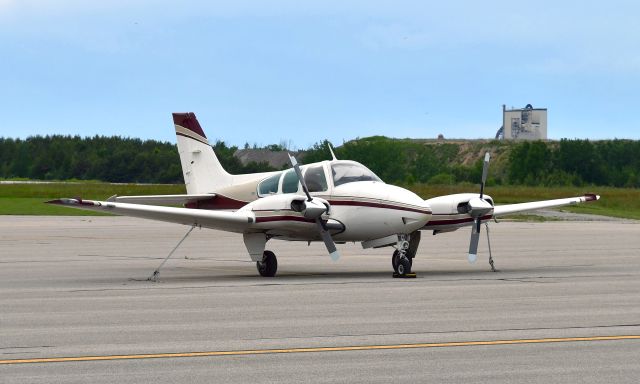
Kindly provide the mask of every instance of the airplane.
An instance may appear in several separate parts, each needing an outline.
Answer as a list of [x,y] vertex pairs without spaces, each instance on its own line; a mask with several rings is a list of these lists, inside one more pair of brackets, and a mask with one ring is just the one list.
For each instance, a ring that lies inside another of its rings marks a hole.
[[[230,174],[223,168],[194,113],[172,113],[187,195],[112,196],[105,201],[84,200],[80,198],[64,198],[47,201],[51,204],[187,225],[192,227],[163,262],[165,262],[194,228],[201,227],[242,234],[246,250],[261,276],[272,277],[276,275],[278,265],[276,255],[265,248],[268,241],[277,240],[313,242],[323,241],[332,260],[337,260],[340,256],[335,243],[360,242],[363,248],[395,247],[391,258],[394,276],[404,277],[411,276],[412,265],[421,239],[421,231],[431,231],[434,235],[471,227],[468,260],[473,263],[476,259],[481,226],[499,217],[520,212],[596,201],[601,197],[591,193],[583,196],[496,206],[492,197],[484,193],[490,156],[487,152],[485,156],[479,193],[464,193],[439,196],[425,200],[409,190],[383,182],[375,173],[356,161],[338,160],[330,146],[332,159],[301,166],[295,158],[289,154],[292,167],[286,170],[248,174]],[[489,261],[493,272],[494,268],[489,243]],[[152,277],[158,277],[159,267]]]

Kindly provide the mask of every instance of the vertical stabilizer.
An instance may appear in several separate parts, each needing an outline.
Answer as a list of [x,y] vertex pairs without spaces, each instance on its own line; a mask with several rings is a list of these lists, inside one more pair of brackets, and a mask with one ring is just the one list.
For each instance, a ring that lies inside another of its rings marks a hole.
[[208,141],[194,113],[189,112],[187,113],[173,113],[173,119],[175,126],[178,147],[187,193],[192,194],[213,193],[218,189],[232,185],[232,176],[224,170]]

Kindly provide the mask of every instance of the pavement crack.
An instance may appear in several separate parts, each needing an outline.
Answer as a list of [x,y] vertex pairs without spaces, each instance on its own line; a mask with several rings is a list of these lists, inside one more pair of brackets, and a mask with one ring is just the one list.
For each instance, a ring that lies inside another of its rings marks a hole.
[[468,330],[454,330],[432,331],[400,332],[376,333],[348,333],[343,334],[339,333],[322,335],[279,337],[245,338],[241,340],[248,341],[271,340],[292,339],[328,338],[341,337],[361,337],[384,336],[404,336],[427,335],[453,334],[458,333],[463,334],[467,334],[483,332],[498,332],[521,331],[550,331],[573,330],[596,329],[623,328],[627,328],[640,327],[640,323],[634,323],[630,324],[620,324],[598,325],[559,327],[535,327],[513,328],[492,328]]

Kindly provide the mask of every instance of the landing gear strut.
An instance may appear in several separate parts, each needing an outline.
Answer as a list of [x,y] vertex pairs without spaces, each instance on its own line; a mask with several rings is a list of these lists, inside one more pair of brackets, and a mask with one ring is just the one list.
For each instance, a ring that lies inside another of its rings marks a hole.
[[489,227],[488,222],[485,222],[487,238],[489,254],[489,262],[492,272],[497,272],[497,270],[494,266],[494,261],[492,257],[489,232]]
[[277,269],[277,259],[274,253],[270,251],[266,250],[263,253],[263,257],[261,261],[257,261],[256,264],[257,269],[260,275],[264,277],[274,277],[276,273]]

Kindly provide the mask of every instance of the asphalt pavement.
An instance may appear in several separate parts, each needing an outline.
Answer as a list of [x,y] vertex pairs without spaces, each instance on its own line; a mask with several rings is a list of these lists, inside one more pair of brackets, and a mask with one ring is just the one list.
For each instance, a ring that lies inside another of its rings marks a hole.
[[310,382],[510,382],[636,383],[640,373],[640,222],[614,221],[519,223],[491,223],[491,244],[498,273],[490,272],[484,232],[476,265],[466,261],[470,229],[434,236],[425,232],[414,265],[415,279],[392,279],[391,249],[362,250],[359,244],[338,245],[342,258],[333,263],[321,244],[270,242],[267,247],[277,254],[279,267],[276,278],[261,278],[246,253],[241,236],[210,230],[195,230],[161,270],[158,283],[146,280],[189,228],[182,226],[121,217],[74,217],[0,216],[0,383],[103,382],[205,383]]

